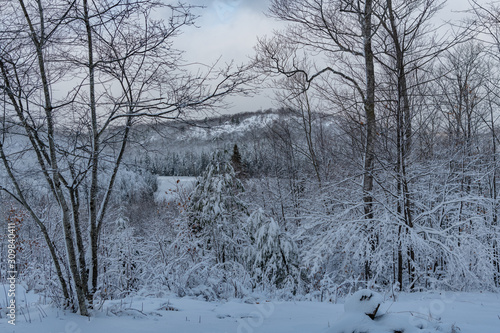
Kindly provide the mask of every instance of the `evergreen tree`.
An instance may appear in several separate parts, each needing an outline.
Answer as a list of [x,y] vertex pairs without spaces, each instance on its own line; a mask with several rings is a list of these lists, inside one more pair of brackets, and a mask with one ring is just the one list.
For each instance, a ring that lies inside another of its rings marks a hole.
[[246,177],[247,175],[245,168],[242,162],[241,153],[240,155],[239,150],[237,144],[235,144],[233,148],[233,153],[231,157],[231,164],[235,172],[236,176],[237,177],[241,179]]
[[188,223],[192,233],[198,238],[200,247],[205,251],[212,251],[216,258],[217,263],[223,263],[230,260],[235,260],[240,249],[246,238],[242,230],[243,221],[247,215],[247,210],[245,205],[237,196],[244,191],[243,185],[236,177],[235,171],[223,153],[219,152],[214,155],[212,160],[198,181],[188,207]]
[[285,287],[288,284],[295,285],[299,274],[297,249],[295,244],[289,235],[282,231],[277,222],[272,218],[265,216],[264,211],[260,208],[250,216],[248,224],[250,233],[252,234],[253,249],[248,254],[249,265],[252,272],[257,283],[268,283],[279,288]]

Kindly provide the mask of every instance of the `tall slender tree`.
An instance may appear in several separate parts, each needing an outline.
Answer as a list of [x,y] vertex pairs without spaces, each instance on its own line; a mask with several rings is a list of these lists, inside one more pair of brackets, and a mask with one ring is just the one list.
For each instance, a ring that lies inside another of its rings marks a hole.
[[[364,216],[368,221],[374,219],[373,196],[376,135],[375,96],[375,58],[373,48],[373,37],[377,30],[378,25],[374,23],[374,4],[373,0],[359,1],[345,1],[341,0],[323,1],[299,0],[272,0],[270,8],[270,16],[290,24],[284,32],[276,32],[273,38],[258,40],[256,62],[264,72],[287,77],[301,76],[307,90],[316,82],[326,77],[331,80],[335,80],[352,89],[360,100],[364,118],[364,147],[362,167],[362,196]],[[324,57],[311,68],[304,67],[304,58],[319,53]],[[367,262],[365,276],[370,276],[369,266]]]

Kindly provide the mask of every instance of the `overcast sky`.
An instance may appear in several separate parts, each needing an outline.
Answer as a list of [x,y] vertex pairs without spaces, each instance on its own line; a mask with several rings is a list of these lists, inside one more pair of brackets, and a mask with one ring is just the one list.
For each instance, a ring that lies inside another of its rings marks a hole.
[[[270,0],[184,0],[191,4],[206,6],[195,13],[202,16],[195,22],[198,28],[192,27],[186,28],[176,42],[178,48],[185,51],[185,59],[191,62],[202,62],[209,65],[221,57],[221,63],[229,62],[234,59],[238,63],[246,63],[253,54],[253,48],[257,41],[257,37],[271,34],[272,30],[279,27],[279,23],[267,17],[264,13],[267,9]],[[251,98],[246,97],[230,98],[229,100],[234,106],[228,112],[242,112],[275,107],[271,99],[272,92],[268,92]]]
[[[186,51],[185,56],[186,60],[201,62],[208,64],[213,62],[222,55],[222,61],[227,62],[233,59],[239,63],[246,62],[253,53],[253,48],[256,43],[257,36],[271,35],[273,30],[280,28],[280,24],[264,14],[268,7],[270,0],[184,0],[191,4],[206,6],[195,13],[202,15],[197,21],[198,28],[191,27],[184,29],[183,33],[177,41],[177,47]],[[249,98],[235,98],[230,101],[235,105],[229,112],[254,111],[260,109],[265,109],[276,106],[272,100],[272,93],[268,92],[260,96]],[[448,4],[441,13],[442,19],[452,19],[458,17],[457,13],[452,12],[468,8],[468,0],[448,0]],[[479,0],[479,2],[487,3],[487,0]]]

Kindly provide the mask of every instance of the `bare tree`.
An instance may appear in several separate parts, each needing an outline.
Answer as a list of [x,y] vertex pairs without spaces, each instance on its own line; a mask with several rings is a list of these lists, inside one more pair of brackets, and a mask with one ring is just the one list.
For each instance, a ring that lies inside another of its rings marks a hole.
[[[8,181],[0,185],[0,189],[8,193],[25,208],[39,227],[49,248],[60,282],[65,304],[79,310],[81,315],[89,315],[87,306],[91,306],[99,287],[99,238],[109,209],[116,178],[126,150],[131,127],[142,118],[177,119],[191,111],[206,110],[220,105],[224,96],[242,91],[241,85],[249,80],[243,68],[230,65],[219,70],[214,65],[190,74],[182,62],[181,53],[173,48],[172,39],[178,35],[182,27],[193,24],[192,6],[183,4],[167,5],[148,0],[140,1],[110,0],[95,2],[83,1],[27,2],[20,0],[15,2],[1,2],[0,37],[0,87],[5,108],[4,128],[11,126],[9,132],[3,130],[0,145],[0,155]],[[44,181],[44,186],[58,207],[65,238],[65,258],[58,258],[57,245],[50,237],[36,199],[36,189],[25,184],[26,176]],[[153,18],[159,11],[169,16],[166,21]],[[67,279],[62,271],[67,261],[71,278]],[[20,161],[20,157],[34,162],[27,167]],[[75,291],[76,303],[71,291]]]
[[[314,121],[318,119],[317,115],[319,110],[318,104],[313,91],[306,87],[310,84],[303,80],[304,76],[297,75],[283,79],[277,80],[272,84],[276,87],[280,87],[281,91],[277,92],[277,97],[282,105],[289,110],[291,115],[295,117],[299,127],[304,135],[306,147],[304,148],[298,144],[295,149],[307,158],[310,162],[319,185],[321,187],[321,175],[319,158],[317,156],[315,144],[316,138],[315,134],[313,133]],[[289,119],[293,121],[295,119]]]
[[[483,51],[487,53],[495,65],[494,68],[497,68],[500,60],[500,19],[500,6],[498,2],[493,2],[486,4],[482,4],[478,1],[473,0],[470,12],[472,16],[467,22],[477,34],[476,38],[481,40],[486,47]],[[487,100],[489,115],[486,122],[492,136],[493,160],[494,171],[492,181],[491,196],[495,203],[493,209],[494,212],[492,222],[492,227],[498,231],[498,203],[497,183],[497,148],[498,140],[497,133],[495,129],[498,117],[494,111],[498,108],[498,97],[500,97],[499,88],[496,77],[499,71],[493,71],[496,75],[492,75],[490,81],[487,85],[488,94],[487,95]],[[494,281],[496,286],[500,285],[500,257],[499,240],[498,235],[493,235],[491,241],[492,253],[492,261],[494,269]]]
[[[273,38],[259,40],[257,48],[258,55],[256,61],[266,73],[282,75],[286,77],[300,76],[306,90],[315,82],[331,74],[346,87],[353,89],[360,100],[363,111],[365,124],[362,181],[364,215],[367,220],[373,220],[373,185],[375,154],[376,123],[375,110],[375,59],[372,44],[373,37],[377,29],[373,15],[375,3],[371,0],[361,1],[336,0],[332,1],[300,0],[289,1],[273,0],[270,7],[270,16],[290,24],[284,32],[276,32]],[[311,68],[304,68],[304,57],[321,54],[322,58],[315,57],[315,66]],[[366,278],[370,275],[368,262],[365,271]]]
[[[442,8],[443,1],[429,0],[412,1],[386,0],[376,13],[381,27],[377,36],[377,50],[381,50],[376,57],[388,78],[388,82],[382,83],[384,95],[384,103],[392,112],[395,122],[396,167],[397,209],[398,215],[407,232],[407,228],[413,228],[413,217],[408,170],[412,147],[412,120],[414,116],[417,101],[418,87],[426,83],[421,77],[430,78],[425,73],[432,67],[428,66],[445,50],[457,41],[448,41],[443,37],[439,38],[435,36],[436,30],[429,23],[430,19]],[[400,225],[399,232],[399,244],[397,256],[397,280],[402,288],[403,282],[403,252],[401,240],[403,229]],[[410,285],[412,289],[415,281],[415,275],[412,267],[415,260],[414,250],[410,247],[407,251]]]
[[442,75],[437,82],[440,91],[439,98],[441,102],[437,103],[442,113],[445,120],[446,131],[449,135],[450,145],[460,149],[466,149],[466,152],[470,157],[473,141],[484,125],[482,119],[484,118],[479,107],[485,96],[485,92],[484,88],[487,81],[487,74],[488,69],[485,50],[483,44],[475,42],[470,42],[459,46],[449,51],[443,58],[442,63],[439,69]]

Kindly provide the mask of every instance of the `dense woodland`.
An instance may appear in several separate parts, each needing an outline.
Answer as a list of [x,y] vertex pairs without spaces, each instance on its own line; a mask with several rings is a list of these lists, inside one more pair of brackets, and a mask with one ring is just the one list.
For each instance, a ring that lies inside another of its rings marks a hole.
[[[191,71],[171,42],[183,27],[194,24],[196,7],[184,4],[160,4],[155,1],[58,1],[0,2],[0,94],[2,109],[0,136],[0,188],[1,210],[0,253],[7,253],[6,223],[15,223],[18,281],[59,305],[86,315],[105,301],[134,293],[202,296],[207,300],[263,294],[282,299],[333,300],[363,286],[385,291],[458,290],[498,290],[500,284],[499,169],[498,158],[500,102],[500,4],[471,3],[471,9],[459,22],[440,22],[440,0],[379,0],[351,1],[271,0],[269,15],[288,24],[286,28],[259,39],[252,62],[244,65],[209,66]],[[255,86],[274,88],[280,109],[218,116],[228,96],[261,93]],[[156,176],[198,176],[192,191],[180,191],[174,201],[155,202]],[[0,257],[0,281],[6,279],[6,256]],[[152,14],[164,13],[164,22]]]

